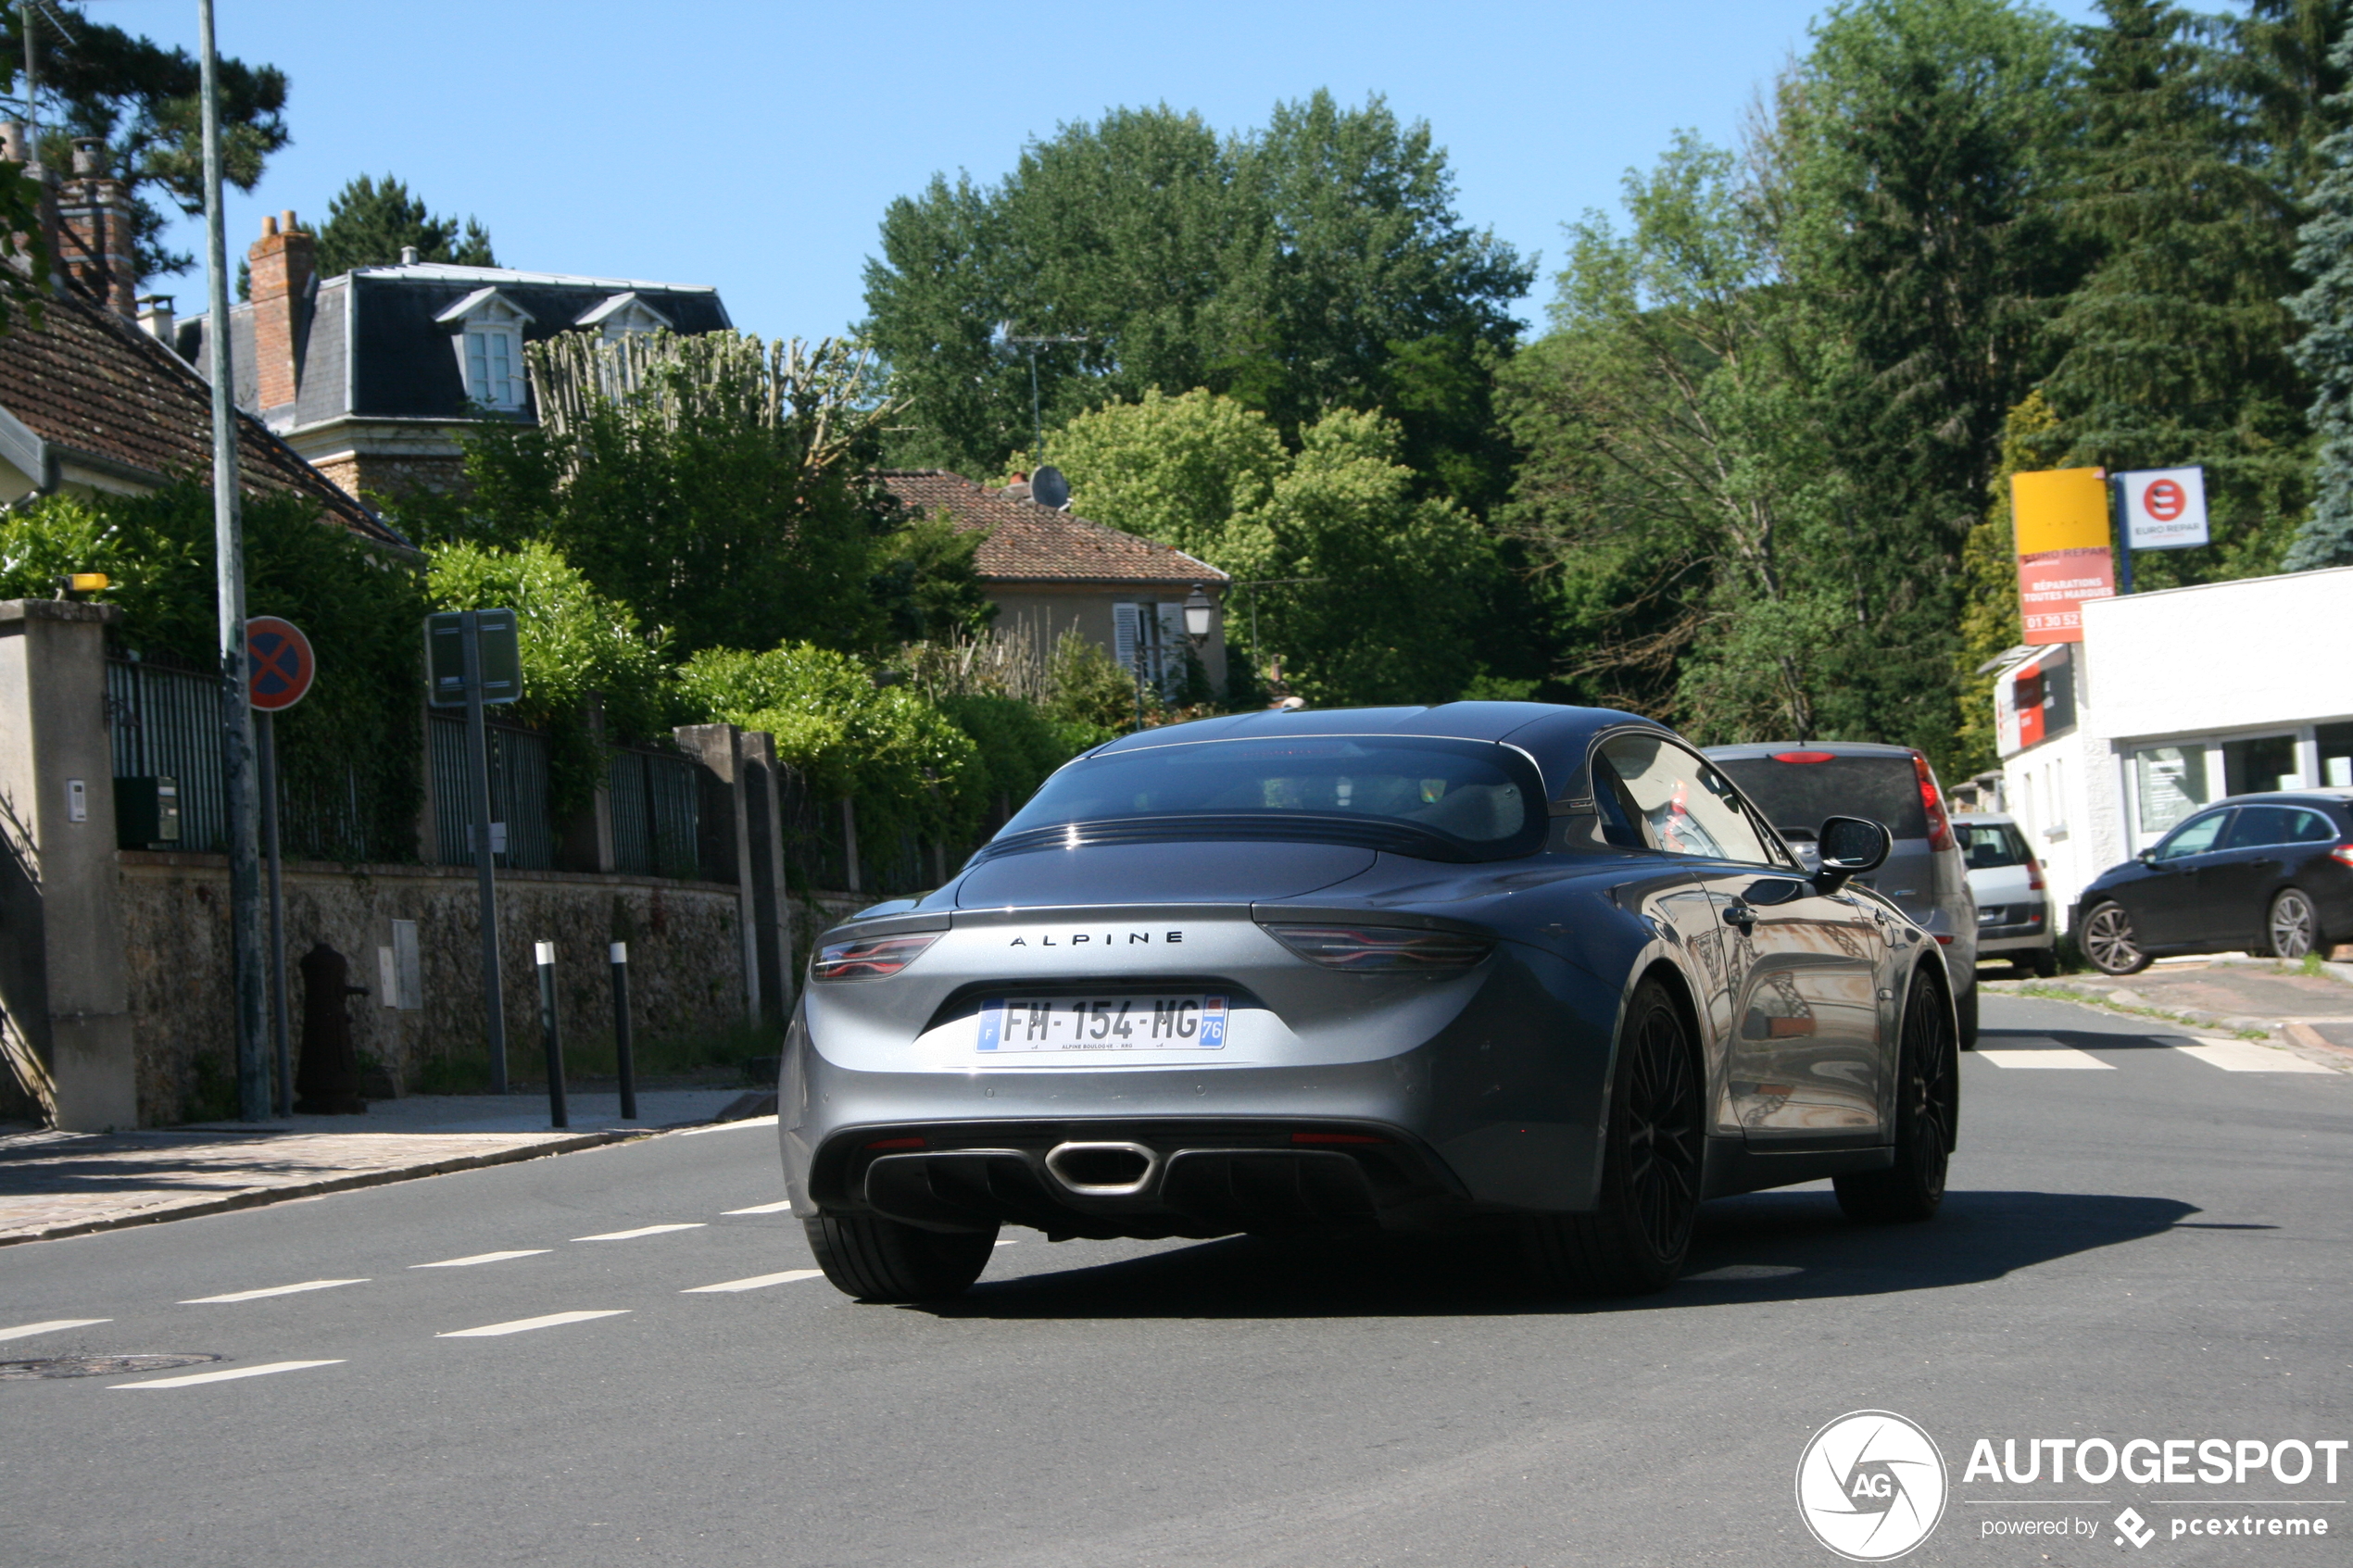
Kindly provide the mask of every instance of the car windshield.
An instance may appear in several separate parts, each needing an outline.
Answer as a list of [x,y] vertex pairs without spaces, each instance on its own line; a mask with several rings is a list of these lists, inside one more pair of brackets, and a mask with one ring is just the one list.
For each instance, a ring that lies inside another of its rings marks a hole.
[[1956,822],[1955,831],[1965,855],[1966,868],[1972,871],[2024,865],[2026,858],[2024,847],[2015,830],[2004,824]]
[[1822,821],[1833,814],[1858,817],[1881,822],[1898,839],[1927,837],[1928,827],[1918,774],[1909,756],[1838,756],[1813,749],[1794,749],[1771,756],[1714,759],[1781,832],[1818,836]]
[[1541,783],[1524,758],[1492,743],[1390,736],[1304,736],[1294,739],[1174,742],[1083,759],[1055,773],[999,834],[996,845],[1074,824],[1123,828],[1114,836],[1133,837],[1144,833],[1208,836],[1228,829],[1254,836],[1341,837],[1416,854],[1415,843],[1440,847],[1446,858],[1491,859],[1529,850],[1544,825]]

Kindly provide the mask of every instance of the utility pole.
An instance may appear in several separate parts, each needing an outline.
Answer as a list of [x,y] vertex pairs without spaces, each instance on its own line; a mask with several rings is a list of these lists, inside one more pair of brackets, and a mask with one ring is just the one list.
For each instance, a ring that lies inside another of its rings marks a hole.
[[201,61],[203,167],[207,224],[208,312],[207,331],[211,384],[219,651],[221,680],[222,761],[229,856],[235,1063],[241,1120],[264,1121],[272,1110],[263,958],[264,946],[253,725],[245,668],[245,603],[223,206],[218,71],[213,0],[198,0]]

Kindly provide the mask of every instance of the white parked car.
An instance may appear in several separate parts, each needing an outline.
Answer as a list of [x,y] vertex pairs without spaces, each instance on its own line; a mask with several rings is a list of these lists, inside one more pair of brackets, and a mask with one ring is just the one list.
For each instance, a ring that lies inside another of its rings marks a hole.
[[2045,978],[2057,973],[2055,914],[2040,866],[2015,821],[2006,814],[1955,814],[1952,825],[1963,851],[1968,881],[1977,907],[1977,958],[2007,960]]

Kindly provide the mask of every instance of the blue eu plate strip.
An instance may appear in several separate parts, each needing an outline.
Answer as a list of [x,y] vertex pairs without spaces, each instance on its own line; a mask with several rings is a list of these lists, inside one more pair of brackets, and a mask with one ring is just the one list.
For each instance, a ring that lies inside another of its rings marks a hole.
[[1005,1005],[1001,998],[989,1000],[984,1003],[980,1020],[980,1032],[977,1048],[982,1051],[993,1051],[998,1049],[1001,1041]]

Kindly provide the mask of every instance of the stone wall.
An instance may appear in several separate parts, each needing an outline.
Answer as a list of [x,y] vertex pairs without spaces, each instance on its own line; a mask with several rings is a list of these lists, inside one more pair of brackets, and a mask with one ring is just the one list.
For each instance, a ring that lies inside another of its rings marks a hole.
[[[608,943],[629,943],[633,1014],[637,1039],[710,1035],[739,1028],[745,1017],[737,894],[732,886],[614,875],[514,871],[499,873],[501,961],[510,1075],[537,1080],[541,1056],[534,942],[555,941],[566,1052],[610,1042]],[[349,868],[299,862],[284,874],[289,1006],[297,1051],[303,996],[298,960],[322,940],[350,960],[351,983],[369,989],[349,1002],[355,1046],[384,1066],[397,1093],[413,1092],[433,1060],[480,1060],[484,1054],[476,884],[471,870],[394,865]],[[121,851],[120,880],[141,1125],[234,1114],[226,857],[216,855]],[[378,948],[392,946],[394,919],[417,922],[424,1004],[417,1011],[387,1008],[379,994]],[[801,917],[795,953],[805,958],[807,932],[824,919]]]

